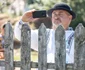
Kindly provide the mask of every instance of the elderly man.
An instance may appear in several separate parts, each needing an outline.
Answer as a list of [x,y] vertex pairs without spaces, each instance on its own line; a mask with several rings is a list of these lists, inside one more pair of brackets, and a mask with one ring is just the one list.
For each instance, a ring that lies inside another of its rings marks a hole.
[[[55,30],[58,26],[59,25],[61,24],[64,28],[66,30],[67,30],[72,20],[75,19],[76,15],[75,14],[70,7],[66,4],[60,3],[61,4],[56,4],[54,7],[47,11],[48,16],[51,17],[52,21],[52,29],[48,30],[49,35],[48,39],[47,48],[47,62],[54,62],[54,56],[55,50],[55,46],[54,43],[55,45],[54,36]],[[32,13],[36,10],[29,10],[31,11],[27,11],[26,14],[25,12],[21,19],[15,26],[14,31],[15,37],[19,40],[21,40],[21,36],[20,38],[21,32],[21,27],[24,22],[26,23],[27,22],[32,22],[36,20],[37,19],[39,18],[33,18],[33,14]],[[37,51],[38,51],[38,30],[31,30],[31,48]],[[71,51],[69,55],[67,51],[66,53],[66,63],[73,63],[74,61],[73,57],[74,55],[73,49],[74,50],[73,48],[75,47],[70,47],[70,51]],[[73,40],[73,30],[71,33],[66,36],[70,36],[71,34]],[[68,52],[69,49],[67,49]],[[52,56],[52,58],[49,57]]]

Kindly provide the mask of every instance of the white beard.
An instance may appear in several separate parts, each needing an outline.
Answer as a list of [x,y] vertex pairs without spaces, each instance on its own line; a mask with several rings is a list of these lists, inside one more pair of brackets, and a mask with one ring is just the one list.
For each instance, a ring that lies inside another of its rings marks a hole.
[[59,24],[57,25],[53,23],[53,29],[57,30],[55,29],[60,25],[62,24]]
[[[61,24],[61,23],[57,25],[53,23],[52,29],[53,28],[55,31],[56,29],[59,25],[60,25],[64,26]],[[65,27],[63,27],[63,28],[64,28]]]

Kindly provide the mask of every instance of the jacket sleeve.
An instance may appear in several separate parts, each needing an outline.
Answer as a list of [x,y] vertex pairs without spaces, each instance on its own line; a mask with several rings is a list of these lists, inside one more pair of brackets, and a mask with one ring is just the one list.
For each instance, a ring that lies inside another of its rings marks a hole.
[[21,41],[21,30],[22,24],[23,24],[25,23],[21,22],[21,20],[17,22],[16,23],[14,27],[14,36],[17,40]]

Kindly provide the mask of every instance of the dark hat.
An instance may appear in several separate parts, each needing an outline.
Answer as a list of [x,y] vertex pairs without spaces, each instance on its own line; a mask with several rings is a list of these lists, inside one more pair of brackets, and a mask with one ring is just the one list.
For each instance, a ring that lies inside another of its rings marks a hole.
[[68,12],[72,15],[72,19],[76,18],[76,14],[73,12],[71,7],[66,4],[62,3],[63,4],[59,4],[53,5],[55,6],[47,11],[48,16],[52,17],[50,16],[52,16],[52,12],[55,10],[64,10]]

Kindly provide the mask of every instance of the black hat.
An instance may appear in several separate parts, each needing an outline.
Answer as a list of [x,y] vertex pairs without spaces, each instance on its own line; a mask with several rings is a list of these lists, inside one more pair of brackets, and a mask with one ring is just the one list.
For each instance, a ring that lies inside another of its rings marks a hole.
[[65,10],[71,14],[72,15],[72,19],[76,18],[76,14],[74,13],[70,7],[70,6],[67,5],[67,4],[61,3],[63,4],[57,4],[52,8],[47,11],[48,15],[48,16],[52,16],[52,12],[55,10]]

